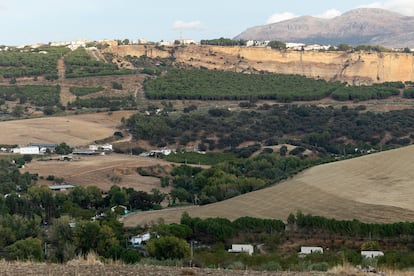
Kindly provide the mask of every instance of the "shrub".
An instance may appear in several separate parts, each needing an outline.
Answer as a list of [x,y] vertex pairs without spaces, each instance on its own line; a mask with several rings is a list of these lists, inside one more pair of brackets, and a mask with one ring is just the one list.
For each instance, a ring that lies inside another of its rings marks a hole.
[[182,259],[190,255],[190,249],[186,241],[182,239],[172,236],[165,236],[157,239],[151,239],[148,243],[146,247],[150,255],[160,260],[173,259]]
[[282,266],[278,263],[274,261],[270,261],[266,263],[261,265],[260,268],[260,270],[273,271],[280,271],[282,270]]
[[131,249],[127,249],[123,251],[121,255],[121,258],[124,263],[130,264],[134,264],[139,262],[141,258],[140,259],[140,254],[135,250]]
[[310,264],[308,267],[309,270],[316,271],[327,271],[329,267],[329,264],[325,262],[322,262],[318,263]]

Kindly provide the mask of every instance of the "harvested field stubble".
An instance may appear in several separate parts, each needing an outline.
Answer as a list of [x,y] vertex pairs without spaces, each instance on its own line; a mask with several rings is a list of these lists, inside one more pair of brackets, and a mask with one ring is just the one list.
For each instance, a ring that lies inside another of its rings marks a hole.
[[78,264],[74,265],[70,264],[64,265],[60,264],[38,263],[6,262],[0,262],[0,275],[4,276],[27,275],[35,276],[39,275],[57,275],[62,276],[66,275],[83,276],[108,275],[139,275],[152,276],[199,275],[210,275],[225,276],[248,275],[257,276],[261,275],[266,276],[274,275],[278,276],[309,275],[330,275],[325,273],[315,272],[268,272],[262,271],[240,270],[210,269],[189,268],[158,266],[136,265],[98,265]]

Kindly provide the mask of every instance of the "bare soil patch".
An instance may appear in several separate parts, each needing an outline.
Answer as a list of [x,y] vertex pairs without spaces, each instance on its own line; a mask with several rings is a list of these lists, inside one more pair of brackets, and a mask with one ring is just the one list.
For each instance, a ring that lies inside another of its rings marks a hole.
[[412,200],[414,196],[414,172],[413,168],[414,154],[414,145],[403,148],[369,155],[358,158],[326,164],[309,169],[290,179],[268,188],[246,194],[224,201],[203,206],[193,206],[169,209],[132,214],[123,218],[123,222],[127,226],[144,225],[163,220],[167,223],[179,222],[183,212],[187,212],[191,215],[203,218],[212,217],[225,217],[232,220],[242,216],[249,216],[263,218],[272,218],[286,220],[289,214],[300,210],[305,213],[339,219],[349,220],[356,219],[366,222],[375,223],[386,223],[402,221],[414,221],[414,204]]

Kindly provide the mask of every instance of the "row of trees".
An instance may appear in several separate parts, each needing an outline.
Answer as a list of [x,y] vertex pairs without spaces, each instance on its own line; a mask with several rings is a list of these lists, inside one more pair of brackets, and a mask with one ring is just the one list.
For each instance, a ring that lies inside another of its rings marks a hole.
[[70,50],[68,48],[60,47],[41,47],[41,48],[26,50],[17,49],[10,51],[0,51],[0,74],[5,78],[31,77],[44,76],[46,79],[53,80],[58,78],[56,64],[59,57]]
[[346,235],[357,237],[367,238],[370,237],[376,239],[407,236],[414,237],[414,222],[403,222],[387,224],[370,224],[361,222],[357,220],[347,221],[343,221],[334,219],[330,219],[319,216],[306,215],[299,211],[296,215],[290,214],[288,218],[288,223],[293,224],[295,223],[300,228],[307,231],[314,230],[320,230],[335,234]]
[[128,69],[119,69],[117,65],[112,63],[106,63],[102,61],[93,59],[87,52],[85,49],[81,47],[71,52],[65,56],[66,74],[66,78],[88,77],[93,76],[118,75],[131,74],[134,72]]
[[329,82],[322,80],[317,80],[298,75],[260,74],[249,74],[230,72],[225,71],[199,70],[194,69],[190,70],[172,69],[168,73],[156,78],[149,78],[145,80],[144,85],[146,96],[151,99],[190,99],[213,100],[231,100],[270,99],[284,102],[318,100],[329,96],[336,100],[357,100],[382,99],[401,94],[399,90],[405,88],[404,82],[387,82],[370,86],[346,86],[338,82]]
[[170,69],[168,73],[155,79],[149,78],[145,80],[144,85],[146,96],[151,99],[190,99],[213,100],[230,100],[269,99],[287,102],[302,100],[317,100],[328,96],[339,87],[343,85],[337,82],[331,83],[321,80],[316,80],[297,75],[257,74],[247,74],[224,71],[200,70],[192,69],[192,70]]
[[34,105],[43,107],[46,106],[54,106],[58,104],[60,99],[60,86],[31,85],[18,86],[16,85],[9,86],[0,86],[0,100],[9,101],[17,101],[21,104],[30,103]]

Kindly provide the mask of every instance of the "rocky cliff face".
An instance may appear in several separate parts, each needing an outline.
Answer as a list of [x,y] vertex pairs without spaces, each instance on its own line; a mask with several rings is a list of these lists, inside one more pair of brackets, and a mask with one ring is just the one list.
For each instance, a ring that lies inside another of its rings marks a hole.
[[168,47],[162,48],[146,45],[132,45],[126,46],[111,47],[110,51],[121,57],[129,55],[136,56],[146,55],[150,57],[174,58],[176,63],[183,66],[242,72],[255,72],[262,71],[285,74],[298,74],[318,79],[323,79],[331,81],[339,80],[358,85],[389,81],[414,81],[414,55],[402,53],[379,53],[357,52],[352,53],[338,52],[296,51],[281,51],[265,48],[231,47],[191,45],[182,47]]

